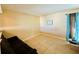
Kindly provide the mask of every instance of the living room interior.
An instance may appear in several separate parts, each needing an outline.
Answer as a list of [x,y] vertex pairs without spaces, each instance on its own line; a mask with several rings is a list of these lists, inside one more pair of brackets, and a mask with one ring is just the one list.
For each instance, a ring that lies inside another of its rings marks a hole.
[[[78,54],[79,52],[79,25],[78,27],[77,24],[78,25],[79,21],[79,19],[78,21],[76,20],[75,22],[73,19],[76,17],[72,15],[71,20],[71,24],[70,27],[69,26],[70,23],[68,23],[67,22],[68,17],[69,13],[70,15],[75,13],[78,14],[79,10],[79,4],[3,4],[1,5],[0,6],[0,35],[1,33],[0,38],[0,43],[1,41],[0,45],[1,49],[0,48],[1,52],[0,53],[5,54],[34,54],[38,54],[36,53],[41,54]],[[12,39],[14,38],[15,40],[17,39],[19,39],[23,44],[21,44],[17,42],[15,43],[16,42]],[[10,43],[8,43],[13,45],[11,46],[12,45],[7,46],[9,45],[3,41],[6,41],[3,39],[9,40]],[[74,25],[72,23],[76,22],[77,21],[75,28],[76,27],[78,28],[75,31],[73,28],[74,28]],[[25,46],[25,44],[29,46],[30,47],[29,49],[31,50],[27,50],[27,48]],[[76,38],[78,40],[74,41],[73,39]],[[72,29],[73,30],[68,31],[70,29],[68,28]],[[75,34],[74,35],[74,30],[75,32],[76,33],[78,34]],[[11,39],[13,40],[14,42],[11,41]],[[78,17],[76,18],[77,20],[78,18]],[[71,34],[69,33],[70,31],[71,33]],[[22,50],[23,47],[23,52]],[[70,38],[74,38],[72,39]],[[24,49],[25,47],[26,49]],[[75,37],[76,36],[78,37]],[[75,43],[76,42],[78,43]],[[23,46],[24,45],[24,48]],[[17,47],[19,48],[16,48]]]

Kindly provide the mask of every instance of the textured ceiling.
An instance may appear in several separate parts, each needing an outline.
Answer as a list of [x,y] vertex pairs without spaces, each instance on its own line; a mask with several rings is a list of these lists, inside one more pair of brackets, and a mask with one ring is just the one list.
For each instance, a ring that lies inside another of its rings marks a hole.
[[42,15],[51,13],[64,10],[66,9],[77,8],[79,7],[79,4],[4,4],[6,5],[2,5],[4,9],[10,10],[18,12],[27,13],[33,15],[41,16]]

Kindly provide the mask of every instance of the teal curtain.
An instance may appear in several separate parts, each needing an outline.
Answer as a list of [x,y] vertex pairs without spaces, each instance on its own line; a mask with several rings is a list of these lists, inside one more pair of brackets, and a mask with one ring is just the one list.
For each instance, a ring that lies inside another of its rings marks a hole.
[[69,14],[65,14],[67,15],[67,21],[66,25],[67,23],[66,30],[66,40],[69,41],[70,29],[70,18]]
[[[74,41],[75,43],[79,43],[79,13],[76,13],[76,17],[75,26],[75,36]],[[69,39],[70,33],[70,16],[71,15],[67,14],[67,20],[66,33],[66,40],[69,41],[70,37]]]
[[75,33],[75,39],[76,43],[79,43],[79,13],[76,13],[76,18],[75,29],[76,30]]

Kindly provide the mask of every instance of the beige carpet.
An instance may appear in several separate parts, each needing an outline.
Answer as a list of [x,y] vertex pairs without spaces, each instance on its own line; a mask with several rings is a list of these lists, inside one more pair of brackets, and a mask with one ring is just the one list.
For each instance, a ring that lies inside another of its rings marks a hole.
[[77,53],[78,55],[79,51],[79,47],[76,47],[72,45],[68,44],[67,45],[66,39],[62,38],[61,37],[49,34],[41,33],[41,34],[31,39],[24,41],[32,47],[36,49],[37,49],[38,53],[41,54],[76,54]]

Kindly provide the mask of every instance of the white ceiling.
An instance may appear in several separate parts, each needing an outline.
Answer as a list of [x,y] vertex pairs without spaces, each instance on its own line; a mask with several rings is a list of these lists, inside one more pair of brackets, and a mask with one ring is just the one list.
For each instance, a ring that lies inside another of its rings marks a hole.
[[19,12],[26,13],[34,15],[38,15],[38,16],[51,13],[58,11],[65,10],[65,9],[78,8],[79,6],[79,4],[7,4],[3,5],[3,8],[7,8],[6,9],[15,11]]

